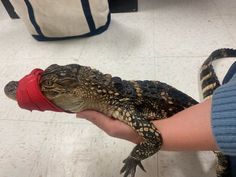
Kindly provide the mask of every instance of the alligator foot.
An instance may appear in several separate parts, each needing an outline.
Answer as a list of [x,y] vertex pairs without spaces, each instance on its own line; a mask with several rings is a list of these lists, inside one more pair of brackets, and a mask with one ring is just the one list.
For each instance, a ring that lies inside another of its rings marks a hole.
[[146,172],[146,171],[141,163],[141,161],[134,158],[130,156],[128,158],[123,161],[124,165],[120,172],[121,174],[124,173],[124,177],[128,177],[128,175],[131,175],[131,177],[135,177],[136,167],[139,166],[142,170]]

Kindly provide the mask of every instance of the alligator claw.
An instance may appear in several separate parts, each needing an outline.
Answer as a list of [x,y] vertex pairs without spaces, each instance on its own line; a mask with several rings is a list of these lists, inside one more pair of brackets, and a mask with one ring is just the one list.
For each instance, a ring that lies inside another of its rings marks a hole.
[[128,158],[123,161],[124,165],[120,172],[121,174],[124,173],[124,177],[129,177],[127,176],[131,175],[131,177],[135,177],[136,169],[137,166],[139,166],[142,170],[146,172],[146,171],[141,163],[141,161],[129,156]]

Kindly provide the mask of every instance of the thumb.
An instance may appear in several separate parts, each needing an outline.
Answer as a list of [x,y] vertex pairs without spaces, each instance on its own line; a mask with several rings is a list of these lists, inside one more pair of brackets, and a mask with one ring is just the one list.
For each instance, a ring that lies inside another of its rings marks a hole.
[[94,111],[90,111],[91,110],[87,111],[83,111],[76,114],[76,117],[80,117],[85,119],[91,122],[96,125],[103,130],[108,133],[115,127],[113,126],[117,126],[117,123],[121,123],[120,122],[109,117],[108,117],[105,115],[101,113]]

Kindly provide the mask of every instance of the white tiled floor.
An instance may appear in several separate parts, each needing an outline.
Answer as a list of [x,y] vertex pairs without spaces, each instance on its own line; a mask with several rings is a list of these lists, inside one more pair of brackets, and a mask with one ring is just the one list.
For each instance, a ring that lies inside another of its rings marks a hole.
[[[121,161],[127,156],[133,145],[127,142],[109,137],[93,125],[85,121],[76,119],[71,115],[48,112],[44,113],[34,112],[29,112],[19,109],[15,103],[5,97],[3,93],[3,87],[9,80],[18,79],[35,67],[44,68],[53,63],[63,64],[72,63],[78,63],[82,65],[89,65],[105,72],[120,76],[126,79],[151,79],[165,81],[199,100],[198,77],[200,65],[213,50],[224,47],[236,48],[236,1],[232,0],[225,1],[217,0],[139,0],[139,13],[112,14],[112,22],[108,31],[98,36],[84,39],[78,39],[54,42],[37,42],[28,34],[24,25],[20,20],[12,20],[8,17],[0,2],[0,88],[1,92],[0,99],[0,177],[118,177],[121,166]],[[214,177],[214,169],[213,154],[206,152],[160,152],[158,157],[154,156],[143,163],[149,173],[144,173],[138,170],[137,177]],[[232,60],[224,60],[217,63],[217,71],[222,78]]]

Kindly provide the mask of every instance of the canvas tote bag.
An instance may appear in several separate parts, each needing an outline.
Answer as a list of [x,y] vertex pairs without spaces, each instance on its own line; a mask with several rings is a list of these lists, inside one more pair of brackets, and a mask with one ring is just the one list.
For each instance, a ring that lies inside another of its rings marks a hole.
[[109,9],[108,0],[10,0],[15,9],[17,13],[26,25],[29,31],[36,40],[42,41],[64,39],[76,37],[85,37],[94,35],[99,34],[103,32],[108,28],[110,21],[110,13]]

